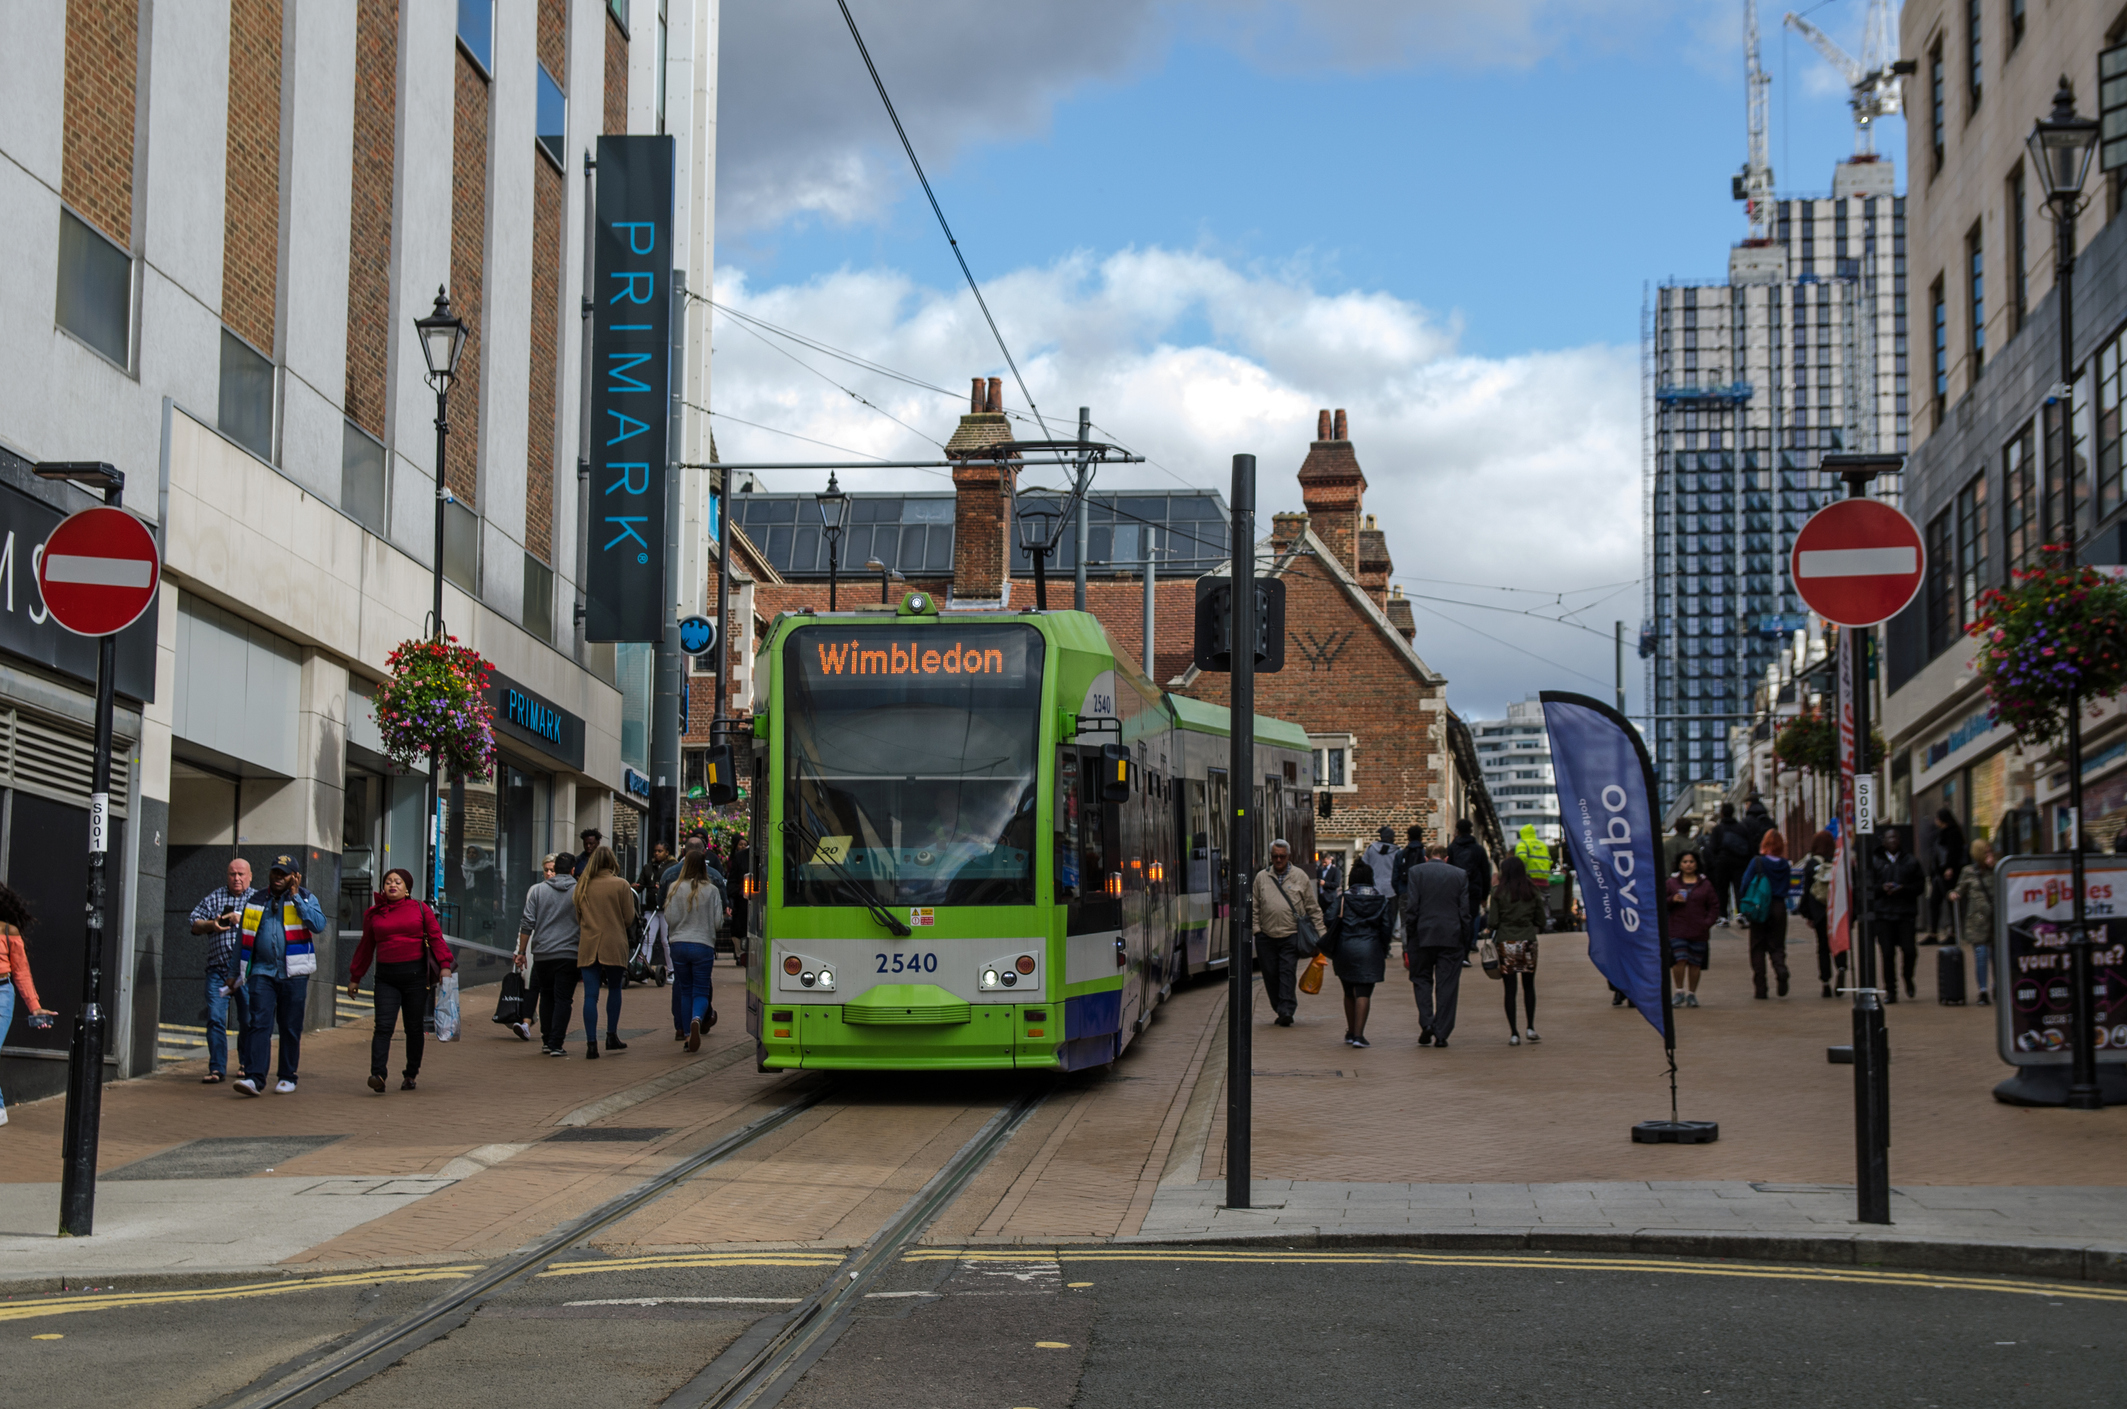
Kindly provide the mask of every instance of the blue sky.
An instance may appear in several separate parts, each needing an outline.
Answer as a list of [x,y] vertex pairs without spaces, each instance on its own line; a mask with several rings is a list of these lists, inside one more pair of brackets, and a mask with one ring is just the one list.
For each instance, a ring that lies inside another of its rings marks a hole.
[[[1744,157],[1740,2],[1504,0],[1475,12],[1446,0],[1158,6],[1115,0],[994,9],[957,0],[852,3],[947,214],[1044,411],[1063,420],[1088,401],[1097,421],[1162,462],[1115,483],[1215,483],[1234,449],[1263,456],[1265,505],[1283,507],[1318,405],[1350,406],[1356,444],[1408,589],[1524,607],[1542,590],[1605,586],[1595,625],[1636,621],[1639,566],[1637,339],[1643,284],[1668,276],[1717,277],[1743,221],[1727,182]],[[947,387],[1003,370],[830,0],[725,0],[718,287],[736,306]],[[1418,641],[1461,709],[1483,715],[1534,689],[1609,680],[1610,646],[1595,633],[1443,604]],[[718,405],[734,416],[882,456],[921,453],[923,440],[721,323],[716,341]],[[1832,72],[1771,11],[1761,15],[1763,62],[1772,73],[1771,152],[1782,191],[1822,192],[1853,138]],[[805,354],[839,381],[927,433],[950,427],[951,403]],[[817,448],[726,421],[717,430],[725,454],[794,459]],[[1831,0],[1810,16],[1856,49],[1863,5]],[[1903,161],[1903,126],[1879,130],[1879,149]],[[1419,577],[1487,585],[1485,590],[1418,585]]]

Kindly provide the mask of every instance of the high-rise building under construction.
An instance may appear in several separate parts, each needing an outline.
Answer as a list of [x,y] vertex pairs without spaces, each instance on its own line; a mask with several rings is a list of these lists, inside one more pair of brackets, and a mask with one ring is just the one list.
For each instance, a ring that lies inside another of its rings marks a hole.
[[1645,563],[1646,620],[1641,646],[1664,804],[1693,782],[1728,782],[1727,730],[1749,711],[1752,690],[1785,643],[1810,624],[1788,574],[1789,549],[1805,518],[1842,490],[1817,467],[1829,451],[1904,451],[1909,393],[1904,198],[1895,193],[1893,162],[1870,153],[1837,164],[1830,198],[1753,199],[1752,236],[1731,249],[1726,281],[1668,281],[1655,289],[1643,312]]

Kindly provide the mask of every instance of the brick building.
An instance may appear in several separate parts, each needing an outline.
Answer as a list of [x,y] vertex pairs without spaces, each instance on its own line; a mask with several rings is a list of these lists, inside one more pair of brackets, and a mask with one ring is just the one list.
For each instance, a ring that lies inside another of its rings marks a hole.
[[[1345,412],[1324,410],[1298,477],[1306,512],[1275,515],[1258,548],[1259,571],[1287,582],[1286,669],[1257,679],[1257,710],[1303,725],[1316,745],[1317,849],[1349,859],[1389,825],[1400,838],[1413,822],[1443,839],[1467,815],[1496,855],[1505,849],[1468,728],[1447,708],[1444,679],[1416,652],[1412,607],[1389,582],[1394,567],[1384,531],[1364,509],[1365,477],[1349,438]],[[961,608],[1029,608],[1036,600],[1030,560],[1013,542],[1012,510],[1042,500],[1015,469],[969,464],[954,468],[954,492],[861,495],[842,543],[841,610],[863,609],[879,600],[877,576],[860,566],[870,556],[905,573],[891,594],[920,589]],[[1197,578],[1226,572],[1231,531],[1225,504],[1214,492],[1096,491],[1089,534],[1087,604],[1122,654],[1144,661],[1145,544],[1154,544],[1151,679],[1178,693],[1225,704],[1226,676],[1196,672],[1191,660]],[[828,591],[814,495],[739,495],[733,523],[777,581],[762,580],[753,593],[754,613],[764,623],[782,611],[826,608]],[[977,379],[966,412],[946,445],[954,459],[973,458],[1013,438],[993,380]],[[1071,605],[1075,544],[1068,531],[1048,588],[1052,610]],[[705,717],[696,705],[702,744],[707,744]]]

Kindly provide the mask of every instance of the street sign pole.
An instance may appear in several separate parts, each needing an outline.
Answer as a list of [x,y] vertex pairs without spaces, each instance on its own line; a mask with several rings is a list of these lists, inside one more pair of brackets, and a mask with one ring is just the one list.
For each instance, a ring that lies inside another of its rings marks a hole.
[[1232,460],[1230,597],[1231,705],[1229,720],[1229,794],[1231,807],[1227,853],[1229,881],[1229,935],[1227,1207],[1251,1207],[1252,1016],[1253,970],[1251,901],[1254,818],[1252,814],[1254,762],[1253,716],[1256,628],[1254,540],[1256,462],[1254,455],[1236,454]]
[[[93,1232],[100,1125],[100,1102],[106,1038],[106,1015],[101,1004],[106,898],[106,863],[110,841],[109,798],[113,725],[116,633],[100,636],[93,736],[89,863],[81,1004],[73,1025],[63,1129],[60,1236],[88,1236]],[[117,484],[104,492],[106,507],[122,507],[123,477],[117,476]]]

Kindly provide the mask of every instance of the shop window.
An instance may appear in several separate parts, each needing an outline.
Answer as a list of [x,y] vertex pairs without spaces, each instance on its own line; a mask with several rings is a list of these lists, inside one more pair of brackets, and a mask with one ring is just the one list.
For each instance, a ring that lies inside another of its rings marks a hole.
[[386,532],[387,490],[387,456],[383,445],[352,422],[347,420],[343,425],[343,448],[341,509],[380,537]]
[[226,328],[222,329],[217,427],[223,434],[268,462],[273,462],[275,368],[272,361]]
[[127,253],[69,210],[60,210],[59,269],[56,315],[58,325],[124,369],[130,365],[131,261]]

